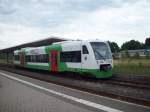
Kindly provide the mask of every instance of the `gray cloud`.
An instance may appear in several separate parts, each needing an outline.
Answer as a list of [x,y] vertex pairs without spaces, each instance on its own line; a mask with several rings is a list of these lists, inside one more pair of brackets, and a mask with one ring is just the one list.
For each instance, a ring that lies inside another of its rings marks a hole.
[[[22,24],[30,26],[36,26],[43,27],[41,26],[48,27],[54,27],[59,25],[64,24],[73,20],[81,13],[90,12],[96,10],[100,8],[108,8],[120,6],[121,4],[120,0],[76,0],[57,0],[59,1],[53,0],[0,0],[0,21],[3,22],[8,23]],[[11,17],[11,21],[10,19]]]
[[[92,35],[99,37],[100,36],[106,37],[105,39],[117,40],[114,37],[118,38],[123,37],[122,41],[134,36],[139,38],[139,40],[143,40],[138,36],[142,36],[148,35],[149,29],[150,20],[149,15],[150,13],[149,8],[150,4],[149,0],[144,0],[140,1],[136,0],[0,0],[0,39],[5,43],[9,40],[11,40],[10,45],[14,45],[20,43],[38,39],[39,38],[48,36],[52,34],[66,37],[70,38],[74,35],[79,36],[76,38],[82,38],[82,36],[87,36],[92,37]],[[0,47],[6,47],[10,44],[4,44]],[[135,31],[138,34],[134,34]],[[14,41],[17,39],[18,42]],[[121,41],[120,42],[121,45]]]

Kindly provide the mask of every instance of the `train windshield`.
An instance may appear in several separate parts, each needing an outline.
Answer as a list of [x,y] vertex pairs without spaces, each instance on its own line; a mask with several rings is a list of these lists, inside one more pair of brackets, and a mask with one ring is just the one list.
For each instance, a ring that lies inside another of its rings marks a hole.
[[93,49],[96,60],[107,59],[111,59],[112,57],[111,52],[109,47],[106,43],[102,42],[90,42]]

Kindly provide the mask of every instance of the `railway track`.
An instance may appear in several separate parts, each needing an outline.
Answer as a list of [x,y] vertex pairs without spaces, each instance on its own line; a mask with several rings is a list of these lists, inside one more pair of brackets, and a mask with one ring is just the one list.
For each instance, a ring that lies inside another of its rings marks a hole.
[[112,80],[107,80],[106,82],[117,85],[128,87],[137,88],[150,90],[150,77],[146,76],[123,76],[113,75],[115,76],[110,79]]
[[119,76],[119,75],[113,78],[112,79],[116,81],[125,82],[133,83],[145,85],[150,85],[150,76],[141,76],[143,75],[139,76],[140,75],[136,76],[138,75],[133,75],[127,76],[129,75],[125,76],[121,75]]
[[[110,79],[100,79],[100,80],[89,78],[82,77],[78,76],[73,79],[72,76],[68,75],[57,74],[49,76],[49,72],[44,71],[40,71],[36,72],[33,70],[23,69],[25,68],[17,69],[12,67],[14,66],[5,66],[5,68],[3,64],[3,68],[1,65],[0,68],[11,72],[12,72],[24,75],[29,77],[34,78],[45,81],[50,82],[61,85],[66,86],[77,89],[84,91],[87,91],[91,93],[106,96],[111,97],[116,99],[128,101],[133,102],[139,104],[150,106],[150,99],[144,98],[133,97],[129,95],[117,93],[109,92],[102,89],[94,89],[94,87],[95,85],[100,84],[105,84],[108,86],[112,85],[117,86],[115,85],[120,86],[123,88],[135,88],[140,91],[150,91],[149,84],[147,83],[143,83],[143,81],[137,80],[133,80],[135,81],[125,78],[127,80],[122,80],[124,79],[119,77],[114,77]],[[90,84],[92,85],[87,85],[89,84]],[[86,85],[87,82],[88,84]],[[92,87],[93,85],[93,88],[90,87]],[[43,76],[44,74],[44,78]],[[40,75],[41,74],[43,75]]]
[[114,80],[115,79],[107,81],[107,83],[114,84],[114,85],[118,85],[128,87],[137,88],[150,90],[150,84],[138,82],[130,81],[126,80],[122,81],[124,80],[118,80],[116,79]]
[[[115,76],[109,79],[98,79],[98,80],[94,78],[94,79],[92,78],[84,77],[77,75],[75,75],[72,77],[72,75],[68,74],[70,75],[65,75],[67,74],[63,75],[63,77],[70,78],[75,78],[78,80],[84,80],[90,82],[104,83],[107,84],[119,85],[122,86],[135,88],[146,89],[150,90],[150,77],[147,78],[146,76],[146,80],[144,79],[145,80],[141,80],[141,78],[145,78],[145,76],[142,77],[141,75],[139,79],[139,75],[135,80],[132,76],[132,80],[130,77],[120,77],[119,75],[119,77],[115,75]],[[44,72],[45,74],[49,74],[49,71],[48,73],[44,71],[37,71],[42,73]],[[20,68],[18,69],[26,70],[28,69]],[[62,74],[60,75],[61,74],[57,75],[59,74],[56,75],[61,77]],[[9,66],[10,68],[14,68],[13,66]],[[4,65],[5,67],[7,66],[5,65]]]

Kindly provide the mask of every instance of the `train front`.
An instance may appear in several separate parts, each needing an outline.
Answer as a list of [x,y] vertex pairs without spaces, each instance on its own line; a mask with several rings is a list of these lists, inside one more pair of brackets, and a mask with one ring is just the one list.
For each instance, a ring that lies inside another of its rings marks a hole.
[[106,42],[90,42],[91,46],[92,47],[95,58],[96,64],[96,68],[98,69],[95,75],[96,75],[97,78],[104,78],[111,77],[112,75],[113,60],[111,51],[108,43]]

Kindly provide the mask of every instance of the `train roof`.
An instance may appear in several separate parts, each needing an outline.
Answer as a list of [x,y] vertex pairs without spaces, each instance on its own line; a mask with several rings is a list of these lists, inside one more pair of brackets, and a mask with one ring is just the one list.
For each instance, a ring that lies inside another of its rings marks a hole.
[[56,42],[52,44],[66,44],[75,43],[88,42],[102,42],[107,43],[107,41],[97,40],[73,40],[69,41],[66,41]]
[[56,37],[48,37],[48,38],[36,41],[23,44],[12,47],[7,48],[3,49],[0,50],[0,52],[9,53],[11,53],[16,50],[24,48],[38,47],[42,46],[46,46],[51,44],[55,42],[59,42],[68,40],[68,39]]

